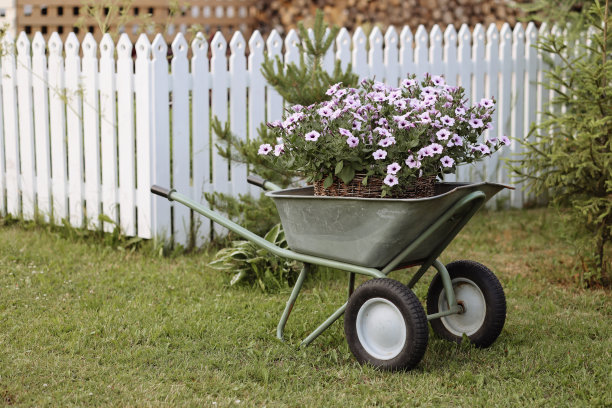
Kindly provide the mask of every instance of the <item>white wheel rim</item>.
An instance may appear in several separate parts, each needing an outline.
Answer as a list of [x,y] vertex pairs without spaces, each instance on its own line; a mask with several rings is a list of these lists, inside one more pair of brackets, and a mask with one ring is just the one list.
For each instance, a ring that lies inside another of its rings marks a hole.
[[406,339],[406,325],[402,313],[393,303],[386,299],[382,298],[373,298],[366,301],[361,307],[357,315],[356,322],[357,335],[360,342],[367,353],[379,360],[389,360],[394,358],[403,350]]
[[[470,336],[476,333],[482,326],[484,322],[486,314],[486,302],[483,294],[479,287],[471,280],[466,278],[456,278],[452,280],[452,284],[457,301],[463,306],[463,313],[451,315],[440,318],[446,329],[454,335],[461,337],[464,334]],[[438,300],[438,311],[448,310],[449,308],[445,292],[446,291],[442,290]]]

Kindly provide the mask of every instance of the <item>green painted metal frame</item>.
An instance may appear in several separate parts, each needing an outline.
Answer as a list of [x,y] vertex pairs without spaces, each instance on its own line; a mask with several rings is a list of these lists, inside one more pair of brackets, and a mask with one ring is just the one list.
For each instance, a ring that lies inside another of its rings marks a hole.
[[[277,337],[282,341],[285,326],[302,287],[304,281],[310,270],[312,265],[324,266],[349,272],[349,297],[354,285],[354,273],[375,278],[383,278],[400,265],[402,261],[426,239],[437,232],[446,223],[461,217],[452,230],[445,234],[445,238],[432,250],[429,257],[423,261],[420,267],[408,284],[411,289],[431,266],[437,270],[441,277],[449,306],[449,310],[426,316],[428,320],[462,312],[462,307],[457,303],[449,274],[445,267],[437,258],[486,200],[485,194],[480,191],[474,191],[459,200],[429,227],[385,266],[380,270],[298,253],[287,249],[281,248],[224,217],[216,212],[207,208],[174,190],[170,190],[167,195],[168,200],[178,202],[188,207],[223,226],[242,237],[266,249],[275,255],[302,262],[304,265],[293,288],[277,327]],[[341,316],[342,316],[348,303],[345,303],[301,342],[300,346],[307,346]],[[263,186],[269,190],[280,190],[278,186],[268,182]]]

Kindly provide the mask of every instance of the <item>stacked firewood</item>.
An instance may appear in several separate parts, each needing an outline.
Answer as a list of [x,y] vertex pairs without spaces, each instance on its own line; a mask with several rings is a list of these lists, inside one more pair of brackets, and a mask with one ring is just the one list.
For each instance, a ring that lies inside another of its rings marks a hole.
[[325,13],[326,21],[352,31],[360,26],[370,28],[376,25],[385,30],[390,25],[400,28],[408,24],[412,29],[422,25],[430,29],[435,23],[444,28],[451,23],[458,29],[464,22],[472,27],[478,23],[488,25],[494,23],[500,26],[506,21],[513,26],[524,13],[510,6],[509,0],[311,0],[259,0],[256,14],[259,24],[258,29],[263,33],[267,33],[276,28],[281,34],[297,26],[297,22],[303,21],[307,27],[313,19],[317,8],[322,9]]

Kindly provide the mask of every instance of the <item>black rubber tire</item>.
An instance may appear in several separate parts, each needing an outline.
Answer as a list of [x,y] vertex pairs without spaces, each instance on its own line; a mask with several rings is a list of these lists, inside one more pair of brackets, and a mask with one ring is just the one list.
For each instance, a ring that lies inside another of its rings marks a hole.
[[[425,311],[415,294],[406,286],[395,280],[384,278],[379,278],[367,281],[356,289],[349,299],[345,312],[344,321],[345,334],[350,350],[360,364],[368,363],[377,368],[386,371],[409,370],[415,367],[422,359],[426,350],[429,336]],[[400,352],[393,359],[379,359],[368,353],[361,343],[356,326],[358,313],[363,304],[372,298],[382,298],[390,302],[400,311],[406,327],[405,342]]]
[[[460,260],[449,263],[446,267],[452,280],[459,278],[469,279],[476,285],[483,295],[486,309],[484,320],[476,332],[468,335],[470,342],[480,348],[489,347],[499,336],[503,328],[506,317],[506,301],[503,289],[498,279],[487,267],[474,261],[466,260]],[[428,314],[438,313],[438,301],[441,293],[444,289],[440,275],[436,274],[430,285],[427,296],[427,308]],[[455,334],[448,330],[442,318],[430,320],[431,326],[435,334],[450,341],[461,343],[462,337]],[[463,306],[467,309],[471,306],[465,303]],[[457,299],[461,305],[463,299]]]

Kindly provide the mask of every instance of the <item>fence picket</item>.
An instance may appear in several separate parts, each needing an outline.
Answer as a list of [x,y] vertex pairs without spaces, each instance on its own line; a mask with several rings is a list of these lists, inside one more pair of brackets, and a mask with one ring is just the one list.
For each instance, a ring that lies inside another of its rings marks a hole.
[[22,31],[17,40],[17,81],[19,133],[21,177],[22,211],[22,215],[24,219],[29,220],[33,219],[36,205],[35,198],[35,166],[34,143],[34,130],[32,104],[32,65],[30,49],[30,43],[26,35]]
[[102,193],[103,213],[115,223],[104,223],[104,230],[109,232],[119,225],[118,172],[117,143],[117,115],[116,111],[117,105],[115,66],[114,55],[115,47],[111,37],[108,33],[103,36],[100,46],[100,118],[101,130],[100,134],[101,142],[102,176]]
[[[446,83],[452,86],[456,86],[458,82],[458,65],[452,62],[457,61],[457,33],[453,25],[449,25],[444,32],[444,43],[443,50],[445,71],[444,72]],[[449,174],[444,176],[444,181],[453,182],[457,181],[457,177],[456,174]]]
[[[458,76],[459,81],[457,85],[462,86],[465,90],[465,95],[468,104],[472,104],[472,71],[473,65],[471,57],[471,34],[467,25],[463,24],[460,29],[458,35],[458,45],[457,50],[459,71]],[[468,180],[471,170],[471,166],[467,165],[463,165],[457,167],[456,176],[457,180]]]
[[134,62],[132,58],[132,52],[133,46],[126,33],[121,35],[117,47],[117,123],[121,125],[117,127],[118,138],[119,166],[118,170],[119,190],[119,213],[121,230],[128,236],[136,236],[135,185],[135,128],[134,123],[135,119],[134,98]]
[[442,55],[443,55],[443,47],[442,45],[443,35],[437,23],[432,29],[429,36],[430,43],[429,54],[430,70],[429,72],[433,75],[442,75],[445,73]]
[[82,128],[83,122],[81,70],[81,61],[79,57],[79,49],[80,45],[76,36],[74,33],[70,33],[65,43],[66,53],[66,82],[67,104],[67,129],[68,151],[69,201],[69,214],[71,226],[80,227],[83,225],[83,148],[83,132]]
[[49,43],[49,107],[50,117],[54,119],[50,123],[51,162],[52,180],[52,208],[53,220],[56,224],[68,217],[67,194],[67,168],[66,166],[67,158],[66,141],[65,143],[66,132],[65,99],[66,101],[64,67],[64,60],[62,56],[63,45],[58,33],[53,33],[50,38]]
[[[513,45],[514,75],[513,88],[515,91],[516,102],[512,111],[512,120],[513,126],[512,133],[513,139],[510,148],[513,154],[518,154],[523,150],[520,144],[516,140],[523,140],[525,136],[525,126],[524,122],[525,114],[525,44],[525,34],[522,24],[518,23],[513,31]],[[522,182],[514,187],[518,187],[511,192],[511,207],[521,207],[523,200]]]
[[[245,51],[246,47],[246,42],[240,32],[236,32],[230,42],[231,55],[229,61],[229,76],[231,77],[230,98],[230,131],[240,140],[247,141],[247,102],[246,96],[247,88],[247,76]],[[247,164],[231,161],[231,176],[232,190],[234,195],[245,194],[248,192],[247,173]]]
[[[485,59],[485,34],[483,26],[478,23],[475,27],[472,38],[473,81],[472,96],[471,100],[473,104],[479,103],[484,96],[485,86],[485,77],[487,61]],[[486,171],[484,161],[480,161],[469,167],[472,173],[468,176],[470,180],[486,180]],[[482,135],[480,140],[480,142],[484,142]]]
[[414,59],[416,68],[415,72],[418,78],[422,78],[424,74],[430,72],[429,60],[428,39],[428,34],[424,26],[420,25],[417,29],[415,36],[415,42]]
[[154,238],[153,220],[153,203],[162,199],[152,197],[149,189],[152,184],[153,150],[151,137],[153,122],[153,106],[152,99],[153,95],[152,82],[151,44],[145,34],[141,34],[136,44],[136,56],[134,83],[136,110],[136,147],[138,154],[136,161],[138,232],[139,236],[145,238]]
[[351,60],[351,38],[349,33],[347,29],[343,27],[339,32],[336,41],[336,59],[341,61],[340,67],[343,71],[347,69],[348,65]]
[[385,82],[389,85],[395,87],[399,86],[399,76],[398,43],[399,39],[395,27],[390,26],[384,36],[384,63],[386,70]]
[[[492,97],[498,100],[499,94],[499,33],[495,24],[491,24],[487,30],[487,41],[485,53],[487,78],[485,86],[485,94],[487,98]],[[494,182],[498,182],[499,167],[504,164],[500,160],[500,156],[504,154],[506,149],[502,149],[498,154],[494,154],[488,158],[485,165],[486,171],[486,180]],[[499,129],[499,111],[497,108],[492,115],[491,129],[487,130],[486,137],[500,138]],[[490,203],[491,207],[495,203]]]
[[[249,41],[249,48],[248,67],[250,82],[249,81],[248,98],[249,109],[247,134],[249,139],[255,139],[258,134],[258,129],[261,124],[266,122],[266,91],[265,80],[261,72],[261,65],[264,60],[264,41],[259,31],[255,31],[252,35]],[[253,194],[259,195],[262,190],[257,187],[249,186],[249,191]]]
[[17,105],[15,47],[14,40],[11,34],[7,33],[4,37],[2,43],[2,50],[5,52],[0,56],[0,60],[2,69],[2,81],[4,117],[4,134],[5,152],[6,178],[7,210],[8,214],[21,215],[20,196],[20,163],[18,129],[18,114]]
[[380,30],[376,25],[368,37],[370,48],[368,54],[369,76],[373,78],[377,81],[383,82],[385,79],[385,68],[383,58],[383,43],[384,39]]
[[[269,86],[267,86],[267,121],[282,120],[283,108],[283,100],[276,90]],[[266,42],[266,47],[269,58],[274,59],[277,55],[283,62],[283,57],[281,53],[282,43],[282,39],[276,30],[273,29]]]
[[[158,33],[151,45],[152,61],[151,81],[152,85],[152,118],[154,125],[152,130],[151,153],[151,182],[163,186],[170,186],[170,157],[169,112],[169,95],[170,87],[168,69],[167,53],[168,47],[162,35]],[[168,236],[172,233],[171,214],[171,207],[168,200],[157,199],[152,202],[152,233],[154,237]]]
[[[172,177],[172,187],[186,195],[191,197],[190,150],[189,97],[189,85],[188,81],[190,77],[189,68],[187,57],[188,43],[180,32],[172,43],[173,57],[171,63],[172,87],[172,167],[171,171]],[[182,205],[173,205],[173,236],[175,241],[185,246],[189,243],[190,235],[191,213],[189,209]]]
[[353,35],[352,40],[353,44],[352,57],[352,62],[353,72],[359,76],[359,80],[362,80],[370,75],[370,71],[368,63],[368,57],[366,49],[367,38],[364,32],[361,27],[358,27]]
[[[512,47],[512,30],[507,23],[502,26],[500,33],[500,46],[499,50],[500,60],[500,85],[497,111],[500,119],[500,133],[509,137],[512,136],[511,114],[513,110],[512,103],[512,74],[513,70]],[[498,202],[508,201],[503,205],[510,205],[510,193],[507,191],[502,191],[499,195]],[[500,176],[501,182],[506,183],[510,182],[510,176],[506,168],[502,166]],[[505,150],[511,150],[507,146]]]
[[[191,71],[193,80],[192,95],[192,106],[193,180],[193,198],[205,205],[204,193],[210,185],[210,141],[209,106],[209,91],[210,87],[209,78],[208,43],[202,33],[197,33],[192,43]],[[211,221],[201,216],[195,216],[194,221],[195,242],[198,247],[210,238],[211,226]]]
[[409,74],[414,74],[416,70],[414,65],[413,50],[413,35],[409,27],[410,26],[404,26],[400,34],[399,62],[400,67],[399,68],[400,79],[404,79]]
[[[83,57],[82,61],[83,83],[83,120],[84,136],[83,147],[86,160],[84,165],[85,177],[85,192],[87,223],[88,228],[97,229],[101,226],[99,217],[101,201],[100,192],[101,188],[100,167],[100,127],[99,118],[100,114],[99,93],[97,43],[91,33],[87,33],[82,43]],[[104,168],[111,163],[104,162]]]

